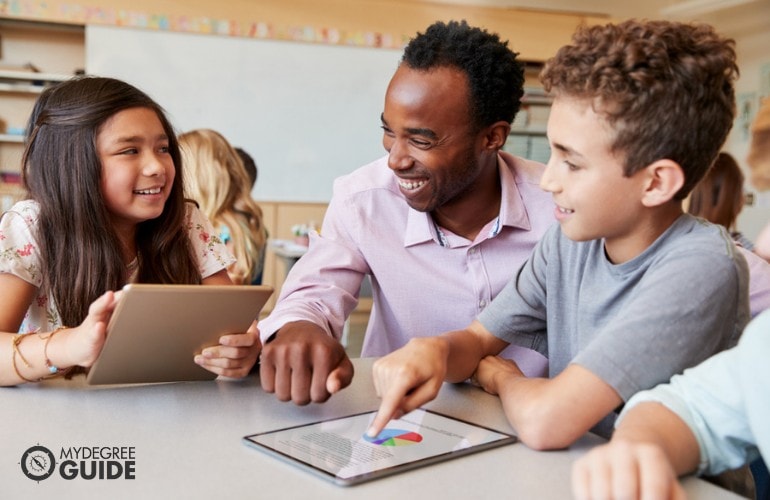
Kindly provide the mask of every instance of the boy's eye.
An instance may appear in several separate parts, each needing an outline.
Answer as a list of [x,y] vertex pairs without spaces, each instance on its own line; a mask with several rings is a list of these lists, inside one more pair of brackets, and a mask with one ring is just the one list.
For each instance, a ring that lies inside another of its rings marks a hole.
[[120,154],[129,155],[137,154],[138,150],[135,148],[128,148],[121,151]]
[[570,162],[565,160],[564,162],[567,167],[570,171],[574,171],[579,170],[580,167]]
[[381,129],[382,129],[384,134],[391,136],[393,135],[393,132],[387,127],[383,125],[382,124]]

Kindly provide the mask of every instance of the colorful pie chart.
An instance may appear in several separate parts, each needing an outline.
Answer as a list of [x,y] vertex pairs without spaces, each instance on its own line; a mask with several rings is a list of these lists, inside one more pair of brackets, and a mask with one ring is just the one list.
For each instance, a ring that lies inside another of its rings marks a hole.
[[416,444],[422,441],[423,437],[417,433],[400,429],[385,429],[377,436],[373,438],[366,435],[363,436],[365,440],[371,443],[382,446],[404,446]]

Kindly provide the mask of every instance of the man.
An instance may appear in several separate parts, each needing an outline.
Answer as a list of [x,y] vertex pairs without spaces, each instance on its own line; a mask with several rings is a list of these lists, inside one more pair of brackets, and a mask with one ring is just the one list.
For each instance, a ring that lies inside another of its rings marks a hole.
[[[362,278],[372,277],[373,305],[362,356],[382,356],[404,345],[412,336],[429,336],[463,326],[484,309],[527,258],[536,242],[554,220],[552,200],[537,186],[544,166],[501,152],[523,95],[523,71],[514,54],[498,36],[460,22],[437,22],[410,42],[388,88],[382,115],[383,143],[388,155],[337,180],[320,236],[312,235],[309,251],[290,271],[273,313],[258,325],[265,345],[261,357],[261,386],[282,400],[301,404],[324,401],[351,382],[353,367],[338,340],[346,317],[355,306]],[[537,374],[544,366],[543,356],[519,347],[506,354]]]

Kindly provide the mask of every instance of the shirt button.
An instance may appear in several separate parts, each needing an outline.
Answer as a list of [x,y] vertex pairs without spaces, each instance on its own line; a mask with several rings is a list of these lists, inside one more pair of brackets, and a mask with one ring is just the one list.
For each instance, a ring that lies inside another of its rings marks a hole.
[[481,299],[479,303],[479,307],[484,308],[486,305],[487,304],[485,300]]
[[467,252],[471,255],[474,255],[476,252],[476,248],[472,248]]

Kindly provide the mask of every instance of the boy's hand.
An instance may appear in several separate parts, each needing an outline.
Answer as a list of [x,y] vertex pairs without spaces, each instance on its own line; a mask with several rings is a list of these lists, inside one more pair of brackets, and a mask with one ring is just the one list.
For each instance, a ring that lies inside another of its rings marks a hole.
[[441,338],[415,338],[410,340],[406,346],[376,361],[373,366],[373,379],[377,395],[382,399],[378,412],[367,433],[371,438],[377,436],[391,419],[399,417],[419,407],[435,398],[446,376],[448,348]]
[[514,361],[496,356],[486,356],[479,364],[471,380],[475,384],[481,387],[487,392],[493,395],[499,395],[505,379],[512,377],[515,378],[525,377],[524,373],[520,370],[518,366]]
[[267,342],[262,353],[260,367],[260,377],[262,386],[265,391],[276,394],[277,398],[282,401],[292,400],[295,404],[304,405],[310,402],[324,402],[333,394],[348,386],[352,380],[354,372],[353,365],[339,341],[329,335],[319,326],[307,321],[297,321],[284,325],[272,341]]
[[241,378],[246,376],[256,362],[261,350],[261,344],[255,320],[245,333],[220,336],[220,345],[206,348],[198,355],[194,356],[194,361],[204,368],[218,375],[233,378]]
[[611,443],[595,448],[575,462],[572,473],[572,485],[574,497],[580,500],[599,499],[674,499],[678,500],[686,498],[684,490],[678,480],[673,467],[663,450],[654,444],[629,441],[622,439],[613,439]]

